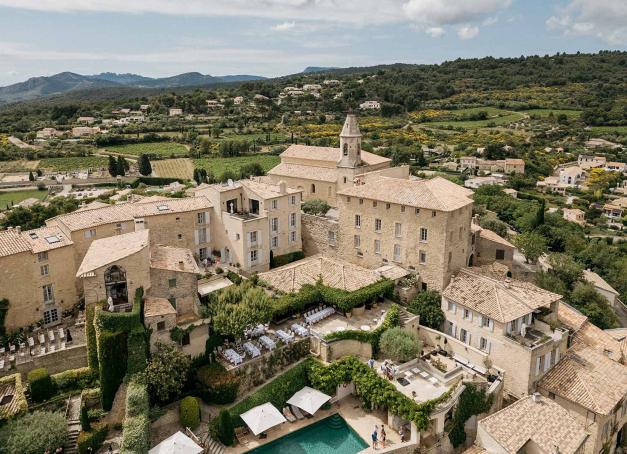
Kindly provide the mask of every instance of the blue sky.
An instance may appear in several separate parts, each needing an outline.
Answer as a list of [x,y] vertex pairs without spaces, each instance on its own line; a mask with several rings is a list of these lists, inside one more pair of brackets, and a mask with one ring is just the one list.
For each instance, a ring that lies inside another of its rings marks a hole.
[[30,77],[68,71],[90,74],[106,71],[136,73],[151,76],[166,76],[196,70],[206,74],[252,74],[274,76],[298,72],[307,66],[363,66],[394,62],[435,63],[460,57],[513,56],[562,52],[593,52],[603,49],[627,50],[627,1],[622,0],[215,0],[0,0],[0,86],[20,81]]

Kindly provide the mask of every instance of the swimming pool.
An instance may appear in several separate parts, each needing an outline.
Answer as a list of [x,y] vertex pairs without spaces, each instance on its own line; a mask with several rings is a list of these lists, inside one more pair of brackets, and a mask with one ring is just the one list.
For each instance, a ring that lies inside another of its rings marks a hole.
[[369,446],[348,424],[340,415],[335,414],[297,431],[286,435],[270,443],[250,451],[249,454],[283,453],[296,454],[355,454]]

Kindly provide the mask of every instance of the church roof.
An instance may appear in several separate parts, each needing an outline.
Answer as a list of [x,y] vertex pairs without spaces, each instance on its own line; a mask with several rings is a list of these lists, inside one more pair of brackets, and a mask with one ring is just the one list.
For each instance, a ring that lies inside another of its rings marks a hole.
[[[293,158],[305,160],[326,161],[336,163],[341,157],[339,148],[332,147],[312,146],[293,144],[288,147],[280,156],[283,158]],[[388,158],[381,156],[362,150],[361,151],[361,160],[367,165],[374,165],[392,161]]]

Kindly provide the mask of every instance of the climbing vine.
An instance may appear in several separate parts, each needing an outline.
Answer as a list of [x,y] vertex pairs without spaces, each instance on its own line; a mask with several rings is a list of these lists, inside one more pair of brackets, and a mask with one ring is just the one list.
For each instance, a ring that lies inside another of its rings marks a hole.
[[0,300],[0,336],[5,336],[6,332],[5,323],[6,317],[7,312],[8,314],[9,307],[9,303],[8,299],[4,298]]
[[464,443],[466,439],[466,434],[464,428],[465,422],[472,416],[487,412],[491,408],[493,395],[486,395],[485,389],[480,389],[471,384],[467,384],[465,389],[460,395],[458,403],[453,416],[453,425],[449,435],[452,446],[456,448]]

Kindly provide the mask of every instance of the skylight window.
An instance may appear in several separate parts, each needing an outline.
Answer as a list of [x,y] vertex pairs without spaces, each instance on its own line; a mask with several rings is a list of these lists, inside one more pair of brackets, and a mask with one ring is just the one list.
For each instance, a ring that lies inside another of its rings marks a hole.
[[59,237],[55,235],[53,235],[45,238],[48,243],[51,244],[57,243],[61,241]]
[[157,208],[160,211],[168,211],[169,209],[168,205],[164,204],[160,204],[162,205],[158,205]]
[[32,239],[34,240],[38,239],[38,235],[34,232],[30,232],[29,235],[31,238]]

